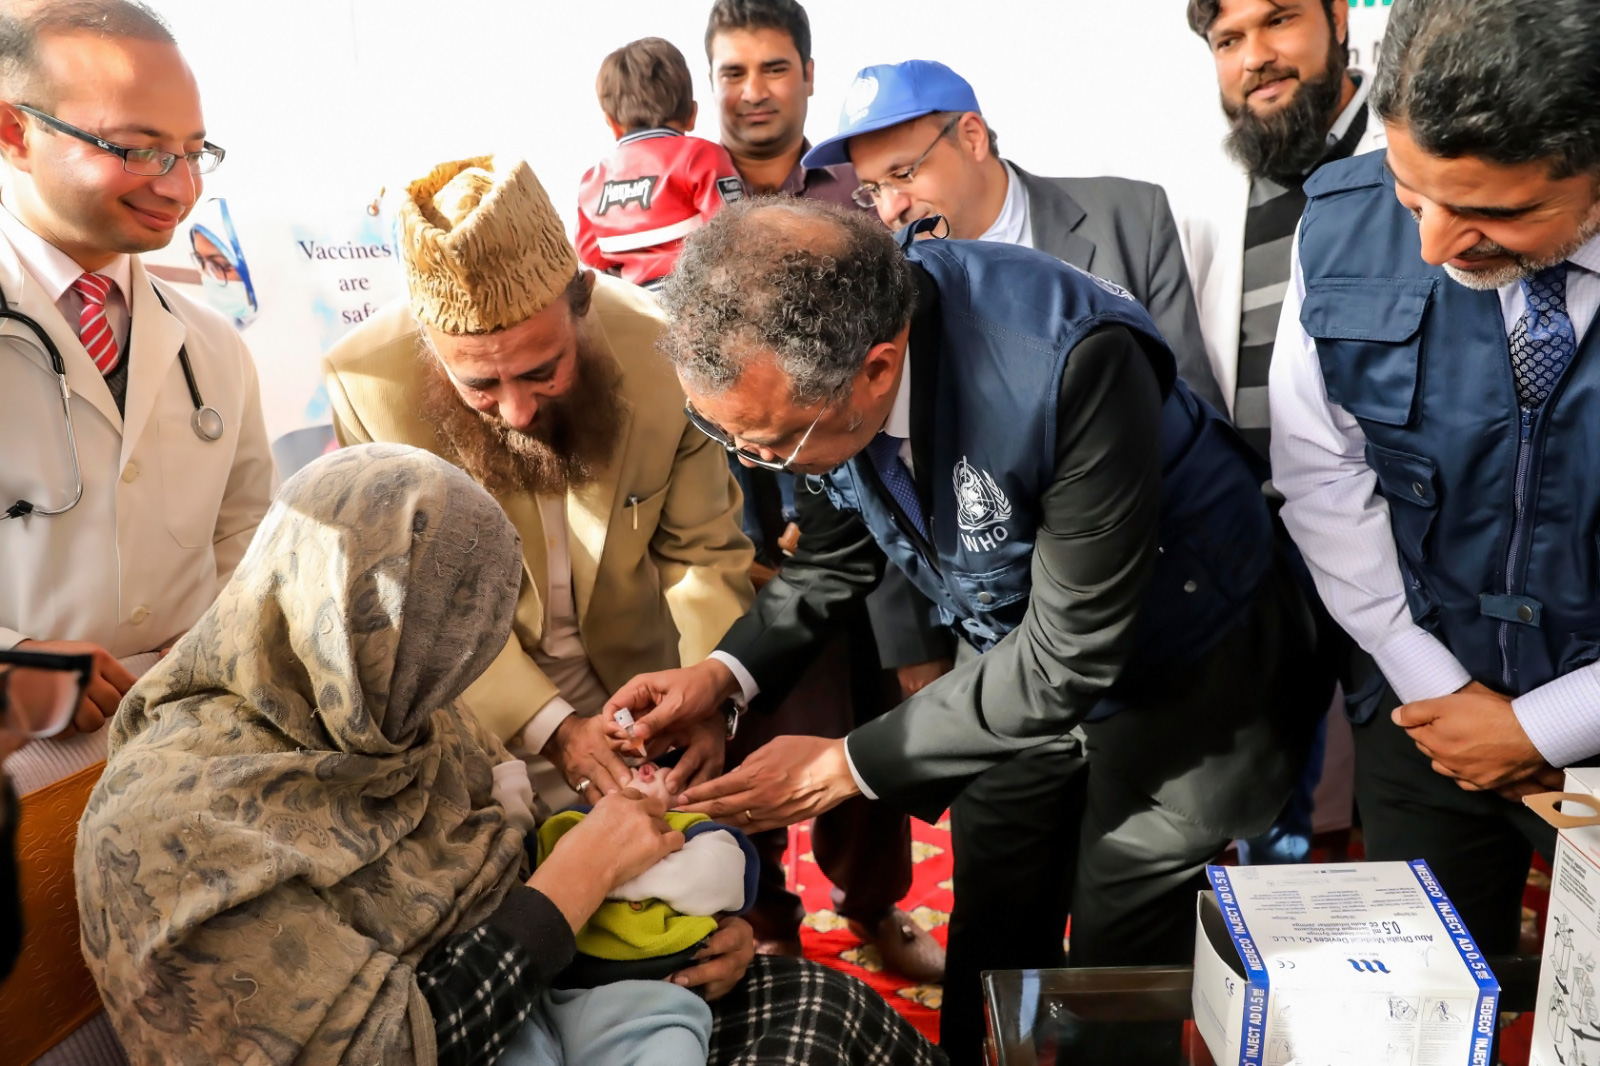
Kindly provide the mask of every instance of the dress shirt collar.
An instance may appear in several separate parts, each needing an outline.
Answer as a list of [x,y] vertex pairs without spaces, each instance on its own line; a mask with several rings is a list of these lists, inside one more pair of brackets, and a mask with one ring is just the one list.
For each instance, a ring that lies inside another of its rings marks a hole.
[[909,339],[902,360],[902,370],[896,396],[887,420],[881,431],[893,437],[903,440],[909,440],[911,433],[911,383],[912,371]]
[[1600,234],[1587,241],[1568,257],[1567,261],[1570,266],[1580,267],[1592,274],[1600,275]]
[[[1600,234],[1589,240],[1565,259],[1568,269],[1580,269],[1600,278]],[[1504,299],[1520,292],[1523,282],[1521,278],[1500,287],[1497,291],[1501,294],[1504,307]],[[1514,317],[1521,317],[1521,307],[1519,302],[1517,313]],[[1512,325],[1508,320],[1508,331]]]
[[[1370,81],[1357,71],[1351,71],[1351,77],[1356,86],[1356,91],[1352,98],[1342,111],[1329,131],[1325,143],[1330,149],[1338,144],[1349,130],[1360,110],[1366,106],[1370,91]],[[1374,117],[1369,117],[1369,121],[1375,121]]]
[[[1571,253],[1565,260],[1566,308],[1578,342],[1584,342],[1600,311],[1600,236],[1595,236]],[[1511,335],[1528,308],[1524,281],[1518,278],[1496,289],[1507,335]]]
[[[798,161],[777,191],[779,195],[806,197],[812,184],[836,184],[841,180],[832,167],[816,167],[808,168]],[[801,159],[809,152],[812,146],[809,139],[803,139],[800,152]],[[846,197],[855,190],[845,190]]]
[[[0,231],[13,247],[24,269],[43,288],[51,303],[58,303],[74,282],[86,272],[69,256],[32,231],[11,212],[8,205],[0,204]],[[131,256],[121,253],[106,267],[94,272],[109,278],[122,295],[125,305],[131,307]]]
[[1031,247],[1029,200],[1027,191],[1009,162],[1001,160],[1007,181],[1007,191],[1001,210],[989,228],[977,239],[988,241]]

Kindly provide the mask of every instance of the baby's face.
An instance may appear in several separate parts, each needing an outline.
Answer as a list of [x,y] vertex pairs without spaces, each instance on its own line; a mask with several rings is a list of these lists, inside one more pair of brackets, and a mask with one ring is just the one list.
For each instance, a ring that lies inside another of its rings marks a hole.
[[668,791],[666,785],[666,771],[657,767],[652,763],[646,762],[634,768],[634,777],[629,786],[635,789],[644,795],[659,799],[665,803],[669,809],[675,806],[677,797]]

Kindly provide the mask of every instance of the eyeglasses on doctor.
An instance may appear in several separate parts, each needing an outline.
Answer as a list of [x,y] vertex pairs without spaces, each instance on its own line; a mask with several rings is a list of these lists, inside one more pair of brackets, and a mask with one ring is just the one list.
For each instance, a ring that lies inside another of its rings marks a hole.
[[732,454],[753,466],[775,472],[787,471],[797,459],[826,409],[818,414],[803,435],[794,451],[787,459],[769,460],[750,450],[739,446],[730,434],[695,409],[690,401],[686,400],[684,407],[685,415],[698,430]]
[[937,145],[954,129],[965,113],[958,113],[949,119],[925,151],[910,164],[890,174],[881,182],[867,182],[860,185],[852,194],[852,199],[861,207],[870,209],[891,192],[905,190],[915,179],[917,172]]
[[215,171],[225,157],[225,150],[207,140],[201,150],[177,154],[154,148],[131,148],[115,144],[35,108],[19,103],[13,106],[51,128],[83,141],[121,158],[125,171],[143,176],[161,176],[170,172],[180,158],[184,160],[194,174],[203,175]]

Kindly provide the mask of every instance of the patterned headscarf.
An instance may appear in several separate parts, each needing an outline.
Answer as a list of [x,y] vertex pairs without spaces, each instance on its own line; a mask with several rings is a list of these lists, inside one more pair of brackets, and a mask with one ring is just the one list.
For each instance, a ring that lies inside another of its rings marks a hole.
[[508,757],[454,702],[504,646],[513,617],[522,567],[518,535],[494,501],[462,472],[428,453],[390,444],[337,451],[286,482],[229,585],[202,619],[130,693],[111,725],[111,756],[81,822],[75,867],[84,954],[132,1063],[432,1063],[435,1055],[433,1024],[412,969],[429,947],[486,919],[520,877],[522,833],[509,826],[491,794],[491,764]]

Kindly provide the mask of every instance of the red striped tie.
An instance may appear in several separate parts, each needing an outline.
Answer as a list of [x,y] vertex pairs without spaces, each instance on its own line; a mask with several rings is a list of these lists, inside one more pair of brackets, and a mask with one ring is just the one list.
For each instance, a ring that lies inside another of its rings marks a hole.
[[105,313],[105,301],[114,283],[106,276],[86,272],[71,287],[81,296],[83,305],[80,315],[79,336],[85,348],[102,375],[110,374],[117,367],[120,356],[118,345]]

